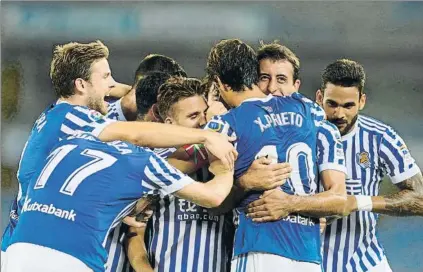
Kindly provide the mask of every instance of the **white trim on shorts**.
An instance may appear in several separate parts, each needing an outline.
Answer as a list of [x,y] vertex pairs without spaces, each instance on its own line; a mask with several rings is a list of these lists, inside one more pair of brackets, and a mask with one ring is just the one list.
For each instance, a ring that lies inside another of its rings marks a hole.
[[254,272],[273,271],[277,268],[283,268],[283,272],[300,272],[304,271],[311,272],[321,272],[322,270],[321,265],[316,263],[306,262],[297,261],[273,254],[258,252],[250,252],[246,254],[242,254],[238,256],[234,257],[231,263],[231,272]]

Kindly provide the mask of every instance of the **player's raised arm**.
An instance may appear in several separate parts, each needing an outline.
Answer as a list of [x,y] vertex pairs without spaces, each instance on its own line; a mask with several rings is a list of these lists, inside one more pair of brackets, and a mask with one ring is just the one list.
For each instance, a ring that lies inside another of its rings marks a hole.
[[192,144],[199,143],[204,144],[207,150],[221,160],[223,164],[232,169],[238,153],[229,141],[235,139],[215,132],[172,125],[147,122],[115,122],[106,126],[98,136],[103,141],[107,141],[120,140],[127,141],[140,146],[144,146],[152,148],[181,146],[187,144]]
[[121,83],[116,82],[116,83],[108,95],[108,96],[116,98],[121,98],[130,92],[130,91],[132,87],[129,85],[128,85]]
[[204,183],[195,181],[185,174],[171,166],[166,160],[154,154],[149,158],[149,163],[144,171],[145,175],[142,182],[143,186],[152,190],[151,193],[158,193],[162,196],[173,194],[181,198],[185,199],[205,208],[210,208],[218,206],[222,203],[229,193],[233,184],[233,169],[229,170],[227,168],[222,162],[212,155],[210,154],[212,161],[209,169],[215,176],[211,181]]

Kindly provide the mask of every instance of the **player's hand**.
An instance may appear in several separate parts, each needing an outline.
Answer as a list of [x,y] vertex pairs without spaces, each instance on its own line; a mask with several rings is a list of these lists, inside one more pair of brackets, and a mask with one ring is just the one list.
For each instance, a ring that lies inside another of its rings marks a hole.
[[127,216],[121,221],[127,225],[132,226],[130,227],[141,228],[146,227],[147,223],[145,222],[141,222],[137,221],[136,217],[134,216]]
[[130,215],[124,218],[123,221],[126,224],[132,227],[139,228],[144,228],[152,215],[155,202],[158,200],[159,196],[155,195],[148,195],[138,200],[134,209],[130,214]]
[[292,170],[289,163],[276,163],[272,164],[272,160],[265,157],[261,157],[253,162],[244,175],[239,178],[239,183],[242,188],[247,191],[253,190],[262,191],[270,190],[278,187],[284,184],[287,178],[289,178]]
[[211,162],[208,169],[214,176],[223,175],[229,174],[232,178],[233,176],[233,169],[231,172],[220,160],[216,160],[212,162]]
[[223,165],[228,169],[231,170],[234,168],[235,160],[237,159],[238,153],[235,148],[230,142],[235,141],[237,137],[230,137],[226,135],[217,133],[215,132],[209,131],[207,135],[206,141],[204,143],[205,148],[213,155],[218,159],[222,161]]
[[209,103],[208,102],[209,106],[206,112],[206,118],[207,122],[211,120],[214,116],[219,115],[225,114],[228,111],[225,106],[221,102],[217,101],[212,101],[214,102]]
[[257,200],[249,204],[247,208],[247,216],[251,218],[255,222],[263,222],[276,221],[281,219],[287,216],[294,210],[291,206],[292,202],[290,198],[293,197],[280,190],[282,189],[277,188],[272,190],[267,191]]

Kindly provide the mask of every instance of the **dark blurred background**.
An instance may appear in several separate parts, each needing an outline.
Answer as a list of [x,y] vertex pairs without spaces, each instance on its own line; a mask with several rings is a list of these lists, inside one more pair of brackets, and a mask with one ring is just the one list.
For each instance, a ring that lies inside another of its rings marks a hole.
[[[140,60],[148,53],[159,53],[173,57],[185,68],[189,76],[200,77],[204,75],[205,61],[210,48],[216,42],[224,38],[240,38],[256,48],[260,39],[269,42],[276,39],[290,48],[300,57],[301,65],[302,92],[312,98],[319,85],[321,71],[330,62],[343,57],[354,59],[362,63],[367,73],[366,90],[368,94],[368,101],[364,112],[391,125],[402,135],[421,168],[423,164],[423,144],[421,138],[423,134],[423,2],[221,2],[1,2],[1,68],[2,84],[1,153],[2,173],[1,177],[2,231],[5,227],[10,202],[18,188],[15,175],[20,155],[33,123],[41,112],[54,98],[48,74],[51,56],[54,45],[72,41],[87,42],[100,39],[110,48],[110,63],[115,80],[132,85],[134,72]],[[379,233],[394,272],[423,271],[423,261],[420,253],[423,246],[422,218],[399,218],[383,216],[379,223]],[[391,192],[395,189],[387,179],[383,184],[383,192]]]

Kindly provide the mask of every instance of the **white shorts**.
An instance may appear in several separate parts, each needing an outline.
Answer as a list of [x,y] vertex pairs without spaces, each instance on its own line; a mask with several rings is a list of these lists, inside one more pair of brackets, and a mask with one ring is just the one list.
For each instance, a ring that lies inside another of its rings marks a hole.
[[38,245],[26,243],[15,243],[8,247],[6,252],[7,256],[4,266],[5,269],[2,268],[1,272],[25,272],[29,271],[34,272],[91,272],[93,271],[80,260],[72,256],[56,250]]
[[231,265],[231,272],[256,272],[271,271],[275,272],[279,271],[288,272],[301,272],[305,271],[310,272],[323,272],[320,264],[313,263],[307,262],[302,262],[293,260],[277,255],[265,253],[255,252],[243,254],[236,257],[232,260]]
[[368,272],[392,272],[392,270],[387,260],[386,256],[385,256],[380,263],[375,266],[374,267],[369,269]]
[[1,252],[1,269],[0,271],[4,271],[5,267],[4,268],[6,256],[6,252],[2,251]]

